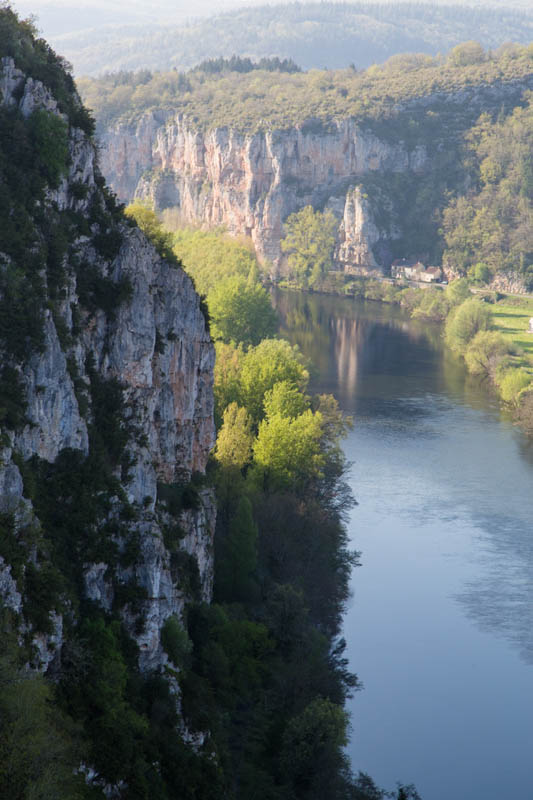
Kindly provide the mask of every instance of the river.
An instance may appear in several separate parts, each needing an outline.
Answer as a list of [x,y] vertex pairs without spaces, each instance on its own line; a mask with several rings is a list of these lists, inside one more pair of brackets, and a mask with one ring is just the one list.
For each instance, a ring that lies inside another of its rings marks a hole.
[[361,553],[362,566],[353,572],[353,594],[344,622],[350,663],[365,687],[349,702],[353,728],[349,751],[354,770],[366,771],[382,786],[393,789],[396,781],[414,782],[424,800],[527,800],[533,799],[533,446],[500,410],[497,402],[482,383],[468,375],[460,361],[443,350],[440,326],[413,322],[398,308],[339,297],[276,292],[273,299],[281,317],[281,331],[316,365],[310,390],[335,394],[343,411],[354,417],[354,427],[343,446],[352,467],[350,481],[358,503],[350,518],[351,545]]

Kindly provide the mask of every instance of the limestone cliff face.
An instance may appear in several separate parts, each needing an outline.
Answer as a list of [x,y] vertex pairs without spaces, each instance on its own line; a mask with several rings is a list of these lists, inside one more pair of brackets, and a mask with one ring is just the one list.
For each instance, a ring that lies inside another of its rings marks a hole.
[[[20,472],[36,458],[53,464],[68,448],[85,457],[90,451],[91,425],[95,426],[94,383],[119,385],[124,402],[123,423],[129,433],[125,451],[129,469],[113,468],[121,487],[110,501],[109,520],[118,519],[125,505],[132,511],[125,531],[138,537],[139,551],[135,559],[111,565],[105,561],[83,564],[85,596],[108,610],[115,604],[117,588],[134,582],[142,593],[140,626],[127,603],[120,612],[140,648],[140,664],[143,669],[159,667],[168,660],[160,641],[161,628],[168,616],[181,614],[190,592],[173,565],[173,556],[163,538],[165,525],[180,523],[179,549],[198,570],[201,598],[210,600],[212,577],[212,538],[216,516],[212,490],[197,488],[193,504],[171,514],[159,495],[161,486],[182,486],[196,473],[203,473],[214,438],[212,383],[214,352],[198,298],[191,281],[182,270],[164,261],[138,229],[127,226],[118,213],[114,222],[109,217],[92,141],[83,131],[70,125],[68,170],[57,187],[47,189],[45,204],[52,214],[68,214],[68,220],[99,219],[78,232],[63,260],[64,282],[58,299],[43,309],[42,347],[23,361],[3,353],[3,361],[10,364],[18,376],[27,406],[24,423],[14,429],[4,428],[0,453],[0,512],[14,519],[15,535],[31,526],[38,531],[40,526]],[[11,58],[2,60],[1,104],[28,119],[35,110],[44,110],[65,120],[49,90],[17,70]],[[79,300],[84,269],[105,288],[127,287],[114,308],[85,307]],[[41,669],[60,657],[62,638],[62,613],[50,610],[52,633],[34,635]],[[24,612],[23,582],[13,576],[10,565],[0,556],[0,599],[17,614]],[[102,254],[97,236],[112,236],[118,244],[113,258]],[[39,569],[39,553],[30,547],[28,558]],[[124,545],[119,531],[112,544],[121,552]],[[50,278],[43,269],[45,287]]]
[[403,142],[387,143],[349,119],[334,122],[327,128],[309,122],[289,131],[269,131],[247,136],[225,128],[204,132],[196,130],[182,116],[148,113],[134,126],[120,124],[102,135],[102,169],[113,188],[125,202],[136,196],[152,200],[156,208],[179,207],[184,222],[226,226],[231,233],[251,236],[259,256],[278,266],[281,259],[280,240],[283,234],[283,223],[289,214],[309,204],[317,208],[333,206],[339,210],[339,263],[347,269],[360,268],[372,270],[378,267],[372,247],[383,236],[390,237],[390,231],[379,231],[370,219],[369,205],[354,191],[365,175],[376,173],[424,172],[428,156],[423,146],[409,150]]
[[[224,225],[231,233],[251,236],[259,256],[278,268],[283,264],[280,244],[287,215],[309,204],[317,209],[332,208],[339,221],[336,256],[338,267],[346,271],[368,273],[388,267],[394,257],[410,255],[402,251],[393,256],[394,242],[407,234],[412,241],[413,221],[402,222],[420,184],[422,197],[430,196],[433,182],[447,191],[459,189],[453,154],[465,132],[483,112],[519,103],[524,91],[533,86],[531,77],[522,80],[465,86],[413,98],[396,107],[386,127],[386,140],[370,120],[363,126],[352,119],[308,120],[289,130],[268,130],[247,135],[230,128],[201,129],[186,117],[167,109],[149,112],[133,123],[120,122],[101,132],[103,172],[118,195],[127,203],[136,197],[152,200],[156,208],[178,207],[184,222],[209,226]],[[420,215],[431,215],[432,210],[420,200]],[[399,189],[398,176],[406,176],[404,195]],[[381,179],[377,200],[372,191]],[[427,243],[421,242],[419,258]]]

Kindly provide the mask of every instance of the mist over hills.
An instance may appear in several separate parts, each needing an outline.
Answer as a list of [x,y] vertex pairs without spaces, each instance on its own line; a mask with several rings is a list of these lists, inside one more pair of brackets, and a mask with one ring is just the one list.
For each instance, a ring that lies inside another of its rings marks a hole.
[[36,11],[41,26],[55,48],[71,62],[77,75],[94,75],[125,69],[187,69],[207,58],[239,56],[292,58],[304,68],[337,68],[354,64],[359,70],[398,53],[415,51],[434,55],[466,40],[475,39],[490,49],[509,41],[525,43],[533,40],[533,15],[527,2],[522,10],[499,4],[489,8],[474,4],[468,6],[402,2],[390,3],[332,3],[326,2],[259,5],[248,2],[244,8],[225,9],[236,5],[235,0],[216,4],[217,15],[204,19],[201,15],[214,11],[212,0],[201,0],[194,7],[195,19],[190,20],[190,6],[161,0],[153,4],[130,3],[126,14],[121,3],[96,0],[77,5],[61,2],[17,3],[21,12]]

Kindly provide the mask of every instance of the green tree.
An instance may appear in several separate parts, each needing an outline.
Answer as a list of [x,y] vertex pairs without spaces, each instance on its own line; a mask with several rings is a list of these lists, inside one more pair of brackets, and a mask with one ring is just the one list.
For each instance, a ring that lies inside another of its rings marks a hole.
[[411,313],[412,318],[417,319],[423,319],[435,321],[441,321],[445,319],[447,315],[449,306],[443,291],[436,288],[430,288],[423,291],[418,304]]
[[322,212],[314,210],[312,206],[308,206],[290,215],[285,224],[285,237],[281,243],[282,251],[287,254],[287,260],[290,270],[303,286],[313,286],[319,283],[333,266],[332,261],[336,238],[337,221],[331,211]]
[[283,736],[283,750],[282,763],[285,775],[293,789],[296,797],[320,800],[330,795],[346,765],[346,757],[343,750],[347,743],[348,714],[342,708],[327,699],[317,698],[307,705],[303,711],[289,721]]
[[318,412],[314,413],[309,409],[295,418],[285,417],[277,413],[260,422],[257,439],[254,444],[254,460],[253,475],[265,489],[278,489],[290,486],[294,489],[305,485],[310,479],[319,477],[325,460],[321,447],[322,435],[322,415]]
[[489,329],[490,323],[490,310],[485,304],[476,299],[472,298],[464,302],[451,312],[447,320],[445,328],[445,336],[447,344],[454,350],[462,354],[464,353],[469,343],[475,336],[480,331]]
[[244,354],[242,346],[238,347],[218,341],[215,345],[216,356],[214,374],[215,416],[217,427],[221,427],[224,410],[231,403],[240,403],[241,396],[240,378]]
[[152,209],[140,202],[136,201],[126,207],[125,212],[126,216],[135,221],[137,225],[152,243],[160,255],[171,262],[176,263],[176,257],[173,250],[173,238],[172,234],[164,229],[160,219]]
[[248,239],[231,237],[223,228],[208,231],[179,227],[173,222],[170,212],[163,212],[162,217],[165,225],[173,231],[173,242],[174,252],[183,263],[186,270],[193,278],[199,292],[207,295],[223,280],[232,276],[239,276],[250,279],[254,285],[258,283],[260,271],[252,242]]
[[264,408],[267,419],[277,414],[285,417],[295,418],[309,408],[309,399],[301,391],[298,387],[287,381],[280,381],[273,386],[273,388],[267,391],[264,396]]
[[476,41],[470,40],[454,47],[448,55],[448,62],[452,65],[458,67],[462,67],[474,64],[482,63],[486,57],[484,49],[482,45]]
[[184,667],[188,665],[190,655],[192,651],[192,644],[185,629],[184,629],[176,615],[173,615],[166,619],[161,630],[161,643],[165,651],[175,666],[180,667]]
[[34,145],[42,175],[53,188],[57,187],[62,176],[66,175],[69,154],[68,141],[68,126],[61,118],[54,114],[45,110],[37,110],[32,113],[28,121],[30,133]]
[[452,281],[445,289],[445,296],[450,308],[459,305],[472,296],[467,278],[460,278]]
[[258,284],[252,284],[244,277],[235,275],[225,279],[208,293],[208,304],[211,321],[211,330],[214,338],[221,339],[227,343],[232,342],[246,346],[256,345],[263,339],[275,334],[277,327],[277,317],[266,291]]
[[468,344],[465,354],[465,360],[469,371],[473,374],[493,376],[509,352],[509,346],[504,337],[498,332],[494,331],[480,330]]
[[507,403],[514,405],[518,405],[520,393],[531,384],[531,375],[523,369],[509,368],[504,370],[498,375],[496,380],[499,388],[502,399]]
[[254,420],[258,422],[264,415],[264,401],[265,393],[273,388],[276,383],[284,381],[304,391],[307,386],[309,375],[301,354],[297,347],[291,345],[285,340],[265,339],[256,347],[249,350],[243,357],[239,379],[240,393],[242,401]]
[[10,624],[6,625],[7,612],[1,610],[2,636],[0,640],[0,796],[14,800],[57,800],[79,800],[86,796],[85,781],[76,771],[82,754],[75,749],[79,733],[72,722],[62,713],[54,702],[53,688],[42,676],[26,671],[19,662],[22,654],[19,649],[18,636],[9,632]]
[[241,408],[233,401],[226,408],[223,415],[223,423],[218,433],[215,452],[215,457],[224,468],[235,468],[240,470],[247,464],[251,462],[254,437],[252,429],[252,420],[245,408]]
[[227,536],[218,543],[218,565],[216,573],[216,585],[215,589],[218,600],[222,602],[240,602],[252,599],[257,595],[257,584],[254,578],[254,573],[257,567],[257,545],[258,529],[254,522],[251,501],[245,496],[240,496],[236,511],[230,523]]

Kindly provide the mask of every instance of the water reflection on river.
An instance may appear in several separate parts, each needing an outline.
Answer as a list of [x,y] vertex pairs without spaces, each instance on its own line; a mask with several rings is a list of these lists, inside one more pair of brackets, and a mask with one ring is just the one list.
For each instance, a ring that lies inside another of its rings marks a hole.
[[296,343],[315,365],[312,390],[334,393],[344,411],[354,416],[356,426],[345,442],[345,453],[353,465],[351,481],[359,504],[351,516],[352,545],[362,552],[363,567],[354,574],[354,596],[346,617],[345,631],[350,659],[365,687],[352,701],[353,731],[350,753],[355,769],[362,769],[390,788],[396,780],[414,781],[425,800],[532,800],[533,784],[533,447],[499,410],[497,403],[479,382],[467,375],[458,360],[442,351],[440,328],[412,322],[395,308],[341,298],[278,293],[273,296],[281,316],[283,334]]

